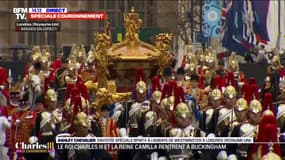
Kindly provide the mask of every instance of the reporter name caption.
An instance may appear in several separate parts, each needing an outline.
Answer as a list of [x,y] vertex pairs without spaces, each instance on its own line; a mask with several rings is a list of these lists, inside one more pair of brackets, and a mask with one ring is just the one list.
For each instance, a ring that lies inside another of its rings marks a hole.
[[221,138],[193,137],[187,137],[183,138],[173,137],[169,138],[167,137],[134,137],[130,138],[114,137],[107,138],[99,137],[56,137],[56,145],[58,150],[65,149],[113,149],[134,150],[143,149],[148,150],[157,149],[172,150],[179,149],[177,150],[184,149],[198,150],[209,149],[226,149],[226,144],[235,143],[239,143],[248,144],[253,143],[253,139],[250,137],[229,137]]

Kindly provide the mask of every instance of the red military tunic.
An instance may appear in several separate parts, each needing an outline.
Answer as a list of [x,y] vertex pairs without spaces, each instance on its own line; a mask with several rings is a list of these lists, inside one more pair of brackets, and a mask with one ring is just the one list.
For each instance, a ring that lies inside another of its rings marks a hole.
[[0,93],[1,91],[3,95],[6,99],[8,103],[9,100],[9,96],[8,87],[8,79],[6,69],[2,67],[0,67],[0,76],[1,74],[0,79],[0,87],[3,86],[4,88],[5,89],[0,89]]
[[14,124],[15,134],[14,133],[15,140],[14,138],[15,143],[18,142],[23,142],[27,144],[29,144],[29,138],[31,137],[31,133],[34,128],[36,116],[37,116],[37,112],[31,111],[27,106],[27,108],[20,110],[13,115],[13,121],[16,122],[12,124]]

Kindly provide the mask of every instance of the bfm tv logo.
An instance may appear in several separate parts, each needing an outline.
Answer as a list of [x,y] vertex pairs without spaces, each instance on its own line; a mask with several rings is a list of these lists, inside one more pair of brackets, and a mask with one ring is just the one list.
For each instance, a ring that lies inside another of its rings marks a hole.
[[49,152],[53,152],[55,148],[54,146],[54,142],[47,142],[47,144],[39,144],[38,142],[31,144],[26,144],[23,142],[18,142],[15,144],[16,150],[16,152],[22,153],[26,152],[33,153],[37,152],[35,153],[43,152],[41,153],[45,152],[43,153]]
[[23,20],[27,19],[28,9],[29,8],[13,8],[13,12],[16,16],[16,19],[19,20]]

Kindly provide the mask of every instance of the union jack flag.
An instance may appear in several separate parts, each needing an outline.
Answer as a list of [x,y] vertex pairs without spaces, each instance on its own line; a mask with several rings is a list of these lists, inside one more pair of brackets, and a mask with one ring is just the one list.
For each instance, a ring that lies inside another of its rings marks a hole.
[[225,0],[223,1],[222,16],[221,14],[222,22],[221,35],[221,39],[224,35],[225,25],[226,21],[224,20],[226,20],[226,16],[229,10],[231,9],[232,5],[232,0]]

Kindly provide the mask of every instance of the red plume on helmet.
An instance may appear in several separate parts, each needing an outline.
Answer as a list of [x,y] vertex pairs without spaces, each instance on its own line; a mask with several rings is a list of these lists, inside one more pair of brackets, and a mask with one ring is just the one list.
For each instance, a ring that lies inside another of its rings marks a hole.
[[175,80],[171,80],[167,83],[169,83],[169,86],[168,95],[171,96],[173,95],[174,97],[175,93],[175,90],[177,86],[177,82]]
[[72,105],[73,107],[73,116],[72,123],[74,119],[76,115],[76,114],[82,111],[83,111],[82,103],[81,96],[80,95],[76,95],[74,98]]
[[[254,144],[250,153],[249,159],[253,159],[253,155],[257,152],[259,147],[261,146],[262,148],[261,153],[262,155],[260,156],[263,156],[269,152],[269,147],[268,143],[272,142],[273,148],[273,152],[276,154],[281,155],[281,152],[280,145],[274,142],[278,142],[278,133],[276,117],[274,115],[271,111],[267,110],[267,111],[263,113],[262,119],[260,123],[259,124],[259,128],[257,137],[256,142],[263,142],[263,145],[258,143]],[[264,141],[265,142],[267,143],[264,144]]]
[[[174,109],[176,107],[175,102],[176,97],[175,99],[176,94],[175,96],[177,85],[177,84],[175,80],[171,80],[169,81],[168,82],[169,86],[168,91],[168,97],[174,96],[174,105],[173,103],[174,107],[173,105]],[[172,113],[170,118],[170,122],[173,127],[175,125],[174,110],[173,108]]]
[[244,85],[243,83],[242,89],[242,93],[244,97],[247,101],[249,103],[254,99],[259,99],[259,95],[258,90],[259,89],[256,83],[256,82],[255,78],[251,77],[249,80],[249,84],[245,83]]
[[184,91],[182,87],[180,86],[178,86],[174,88],[174,108],[171,115],[170,120],[170,121],[173,127],[175,124],[175,117],[174,113],[177,105],[181,102],[185,102]]
[[271,110],[274,114],[275,112],[275,111],[273,103],[272,94],[270,93],[266,93],[263,100],[263,111],[265,111],[267,109]]
[[169,94],[170,84],[168,83],[166,83],[163,88],[162,92],[162,96],[161,99],[162,99],[166,98],[170,96]]
[[144,69],[142,68],[136,68],[135,80],[135,84],[139,82],[139,81],[143,81],[146,82],[146,80],[144,74]]
[[214,77],[213,84],[213,88],[217,88],[221,90],[222,89],[222,85],[221,84],[222,78],[221,77],[217,75],[217,76]]
[[259,99],[259,95],[258,91],[259,87],[258,88],[257,84],[250,84],[249,88],[250,86],[249,90],[251,91],[251,99],[252,101],[255,97],[255,99]]
[[83,82],[79,82],[81,83],[78,83],[78,87],[80,88],[80,92],[83,98],[84,97],[87,101],[88,97],[88,91],[86,86]]
[[45,92],[50,88],[49,83],[50,85],[50,81],[49,77],[45,77],[44,80],[44,89],[43,93],[47,93]]
[[228,85],[230,85],[234,87],[236,89],[237,89],[237,85],[235,81],[235,76],[233,72],[229,72],[228,75]]
[[159,80],[160,82],[160,78],[158,76],[154,76],[152,79],[152,93],[157,90],[160,91],[161,91],[161,86]]
[[256,84],[256,79],[254,77],[250,77],[249,82],[249,84]]
[[67,85],[66,93],[65,98],[65,100],[69,99],[71,96],[72,91],[71,93],[72,88],[76,85],[71,83]]
[[80,95],[80,91],[78,87],[77,87],[75,84],[71,90],[70,96],[72,104],[74,102],[76,95]]
[[248,104],[250,104],[251,100],[252,100],[252,96],[250,88],[250,85],[246,83],[244,84],[243,85],[241,89],[242,93],[242,96],[246,99]]
[[[49,83],[50,85],[50,78],[49,77],[45,77],[44,80],[44,88],[43,93],[45,97],[47,91],[50,87]],[[45,100],[44,101],[43,105],[45,109],[46,107],[47,109],[47,106]]]
[[181,86],[177,86],[175,90],[175,94],[174,105],[174,111],[176,107],[179,103],[184,102],[185,102],[185,96],[183,88]]

